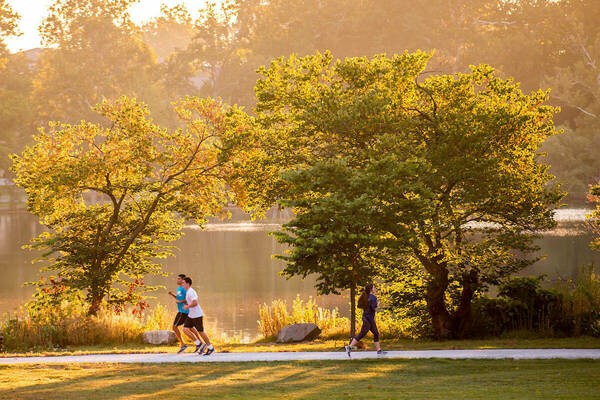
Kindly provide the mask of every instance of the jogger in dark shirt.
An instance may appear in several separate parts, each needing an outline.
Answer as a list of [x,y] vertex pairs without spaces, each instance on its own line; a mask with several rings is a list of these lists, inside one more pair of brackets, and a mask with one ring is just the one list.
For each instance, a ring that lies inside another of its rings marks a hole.
[[375,315],[378,303],[375,293],[375,288],[373,284],[367,284],[358,301],[358,306],[363,309],[362,326],[360,333],[351,340],[350,344],[345,346],[346,353],[350,356],[351,348],[357,344],[370,330],[373,334],[374,342],[378,354],[385,354],[381,349],[379,341],[379,334],[375,320]]

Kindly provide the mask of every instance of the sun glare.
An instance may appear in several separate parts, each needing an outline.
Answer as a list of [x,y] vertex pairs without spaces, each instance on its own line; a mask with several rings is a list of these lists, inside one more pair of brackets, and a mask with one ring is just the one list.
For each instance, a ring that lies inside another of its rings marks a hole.
[[[21,20],[19,24],[21,35],[16,37],[9,37],[5,41],[10,51],[15,52],[36,48],[41,46],[38,28],[44,18],[47,14],[47,9],[54,0],[30,0],[26,1],[16,0],[9,0],[8,2],[12,9],[21,16]],[[172,7],[179,4],[184,4],[191,14],[193,18],[197,17],[199,9],[205,4],[206,0],[140,0],[131,7],[130,13],[133,20],[136,24],[142,24],[159,15],[162,4]]]

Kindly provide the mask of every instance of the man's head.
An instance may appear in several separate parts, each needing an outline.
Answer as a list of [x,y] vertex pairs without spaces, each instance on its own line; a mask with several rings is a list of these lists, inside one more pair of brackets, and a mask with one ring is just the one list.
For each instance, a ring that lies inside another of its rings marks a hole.
[[191,287],[192,283],[192,279],[188,277],[184,277],[186,278],[183,278],[183,285],[186,290],[187,290]]
[[177,285],[179,286],[183,285],[184,279],[186,277],[185,274],[179,274],[177,277]]

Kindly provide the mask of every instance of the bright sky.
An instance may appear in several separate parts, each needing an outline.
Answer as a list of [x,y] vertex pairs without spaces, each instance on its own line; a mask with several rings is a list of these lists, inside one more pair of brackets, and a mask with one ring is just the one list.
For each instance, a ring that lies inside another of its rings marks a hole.
[[[38,32],[38,28],[42,20],[46,15],[48,5],[52,3],[52,0],[7,0],[13,10],[17,12],[21,17],[19,24],[19,29],[23,35],[6,39],[6,42],[11,52],[30,49],[41,46]],[[204,5],[205,0],[141,0],[131,8],[130,12],[135,23],[139,23],[147,21],[160,14],[160,5],[165,4],[170,7],[184,3],[194,18],[197,16],[197,10]]]

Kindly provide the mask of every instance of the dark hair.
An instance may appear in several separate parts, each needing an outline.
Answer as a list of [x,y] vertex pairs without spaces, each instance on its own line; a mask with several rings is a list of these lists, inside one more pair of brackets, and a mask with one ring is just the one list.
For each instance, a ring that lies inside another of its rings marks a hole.
[[369,307],[369,303],[368,298],[369,300],[369,295],[371,292],[374,286],[371,282],[365,286],[365,287],[363,292],[359,298],[358,301],[358,307],[363,309],[363,310],[368,308]]
[[188,277],[186,277],[185,276],[184,281],[187,283],[191,286],[192,284],[192,279]]
[[184,274],[180,274],[177,276],[183,279],[187,276]]

